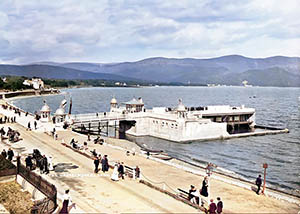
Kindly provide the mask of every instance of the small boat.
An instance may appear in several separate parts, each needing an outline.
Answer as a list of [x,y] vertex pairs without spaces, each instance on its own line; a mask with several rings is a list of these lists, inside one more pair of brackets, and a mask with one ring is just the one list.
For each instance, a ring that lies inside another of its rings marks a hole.
[[141,152],[144,154],[148,154],[149,152],[149,155],[157,155],[162,153],[162,151],[158,151],[152,150],[153,151],[145,150],[141,149]]
[[152,155],[152,157],[153,157],[163,160],[171,160],[172,158],[172,157],[165,153],[161,153],[163,154]]

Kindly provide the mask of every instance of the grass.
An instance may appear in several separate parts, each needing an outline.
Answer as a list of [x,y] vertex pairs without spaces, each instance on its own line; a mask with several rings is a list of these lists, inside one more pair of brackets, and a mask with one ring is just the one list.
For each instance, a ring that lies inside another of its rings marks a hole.
[[21,186],[14,181],[10,182],[4,183],[0,183],[0,203],[8,210],[10,214],[30,214],[31,209],[33,205],[33,201],[31,201],[31,194],[28,192],[22,192],[21,190]]

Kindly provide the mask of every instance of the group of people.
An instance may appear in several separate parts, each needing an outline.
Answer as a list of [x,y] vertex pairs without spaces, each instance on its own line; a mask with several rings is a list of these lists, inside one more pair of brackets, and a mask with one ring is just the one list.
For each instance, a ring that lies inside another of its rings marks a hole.
[[7,152],[5,149],[2,150],[1,154],[5,159],[6,157],[9,161],[13,161],[12,160],[14,156],[14,153],[12,149],[10,147]]
[[[209,178],[205,177],[202,183],[202,188],[199,190],[196,189],[195,186],[191,185],[191,187],[189,191],[188,200],[192,201],[191,202],[201,206],[205,205],[204,204],[204,203],[201,199],[201,195],[205,197],[208,197],[208,179]],[[217,204],[214,203],[213,199],[210,200],[209,208],[208,210],[209,214],[221,214],[222,212],[223,207],[223,203],[220,198],[219,196],[217,199]]]
[[125,172],[124,168],[124,164],[122,161],[121,163],[119,162],[115,164],[113,172],[111,176],[111,180],[115,181],[119,181],[120,178],[124,179]]
[[9,127],[8,126],[8,130],[6,133],[5,131],[3,127],[0,129],[1,141],[8,138],[10,142],[18,142],[20,139],[21,141],[20,137],[20,133],[16,130],[14,130]]
[[0,121],[0,123],[15,123],[16,121],[16,116],[11,117],[5,116],[2,118],[1,116]]
[[[27,130],[30,131],[32,130],[31,126],[31,122],[29,121],[27,125]],[[37,128],[37,121],[35,120],[33,124],[34,126],[35,131]]]
[[202,188],[198,190],[194,187],[196,186],[191,185],[191,187],[189,191],[189,195],[188,198],[191,202],[199,205],[203,205],[203,202],[201,200],[201,195],[205,197],[208,197],[208,179],[206,175],[202,183]]
[[[33,155],[28,155],[25,160],[26,167],[30,169],[31,170],[35,168],[36,167],[38,167],[40,169],[40,173],[43,174],[43,173],[48,174],[50,170],[51,171],[54,170],[53,164],[52,162],[52,158],[51,156],[47,158],[46,155],[42,155],[38,149],[34,149],[33,151]],[[35,160],[35,167],[32,161],[33,160]]]
[[[9,117],[5,115],[2,119],[2,116],[0,119],[0,123],[15,123],[16,121],[16,116]],[[3,104],[2,107],[3,109],[7,109],[11,111],[14,111],[14,115],[15,114],[19,116],[21,116],[21,112],[20,109],[10,106],[6,105]]]
[[100,162],[102,167],[102,169],[101,167],[103,173],[107,172],[109,169],[108,159],[107,155],[104,155],[102,159],[101,154],[97,154],[95,150],[93,150],[92,153],[94,157],[94,163],[95,167],[94,172],[97,173],[99,172],[99,168]]
[[217,205],[212,198],[210,201],[209,208],[208,210],[209,214],[221,214],[223,210],[223,202],[222,202],[220,197],[217,197]]

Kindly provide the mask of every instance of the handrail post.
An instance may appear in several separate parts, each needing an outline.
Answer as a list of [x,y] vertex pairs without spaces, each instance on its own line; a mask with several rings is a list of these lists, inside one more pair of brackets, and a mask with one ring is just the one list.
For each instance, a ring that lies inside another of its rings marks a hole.
[[17,180],[17,175],[19,174],[20,170],[20,156],[17,156],[17,160],[16,173],[16,182]]

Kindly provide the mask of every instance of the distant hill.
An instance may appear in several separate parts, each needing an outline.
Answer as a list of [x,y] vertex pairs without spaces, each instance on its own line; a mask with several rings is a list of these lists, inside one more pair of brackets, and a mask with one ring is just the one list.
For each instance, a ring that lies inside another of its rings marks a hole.
[[[186,58],[182,59],[158,57],[145,59],[134,62],[108,63],[94,63],[76,62],[66,63],[42,62],[24,66],[20,66],[17,71],[37,76],[42,75],[53,78],[74,79],[107,78],[112,80],[125,81],[126,79],[143,80],[153,82],[160,82],[171,83],[173,82],[187,84],[206,84],[210,83],[232,85],[242,85],[242,80],[247,80],[251,85],[266,86],[280,86],[285,87],[289,86],[300,87],[300,83],[299,79],[300,73],[300,57],[294,57],[277,56],[265,58],[249,58],[238,55],[229,55],[216,58],[206,59],[202,59]],[[0,76],[6,68],[0,66]],[[10,72],[7,70],[6,74]]]
[[[146,59],[135,62],[128,62],[108,64],[92,63],[66,63],[60,64],[60,66],[93,72],[107,73],[151,81],[174,82],[197,84],[202,84],[213,83],[231,85],[241,85],[243,80],[247,80],[251,85],[270,86],[300,86],[300,82],[297,81],[300,74],[300,57],[291,57],[277,56],[266,58],[249,58],[238,55],[230,55],[216,58],[206,59],[196,59],[190,58],[180,59],[159,57]],[[262,78],[267,76],[270,78]]]
[[96,73],[79,70],[68,68],[57,66],[41,64],[21,65],[0,65],[0,75],[22,76],[29,77],[36,77],[52,79],[68,79],[66,80],[75,79],[83,79],[81,80],[94,79],[113,80],[120,81],[136,81],[137,79],[132,78],[113,74],[101,73]]

